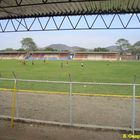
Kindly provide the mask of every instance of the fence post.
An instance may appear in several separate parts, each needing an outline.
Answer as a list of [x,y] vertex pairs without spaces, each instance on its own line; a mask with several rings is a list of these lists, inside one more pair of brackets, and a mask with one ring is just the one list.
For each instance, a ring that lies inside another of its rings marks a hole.
[[12,103],[11,116],[11,127],[14,127],[14,123],[15,111],[15,104],[16,90],[16,78],[14,81],[14,86],[12,96]]
[[72,124],[72,86],[71,75],[69,73],[70,84],[70,88],[69,101],[69,122],[71,126]]
[[18,119],[18,97],[16,96],[17,88],[17,80],[16,76],[14,72],[12,72],[14,79],[14,84],[12,96],[12,104],[11,117],[11,127],[14,127],[14,122],[15,112],[15,108],[16,110],[16,116]]
[[17,119],[19,116],[19,110],[18,103],[18,99],[17,86],[17,78],[15,73],[13,72],[12,71],[13,75],[13,76],[16,82],[15,89],[16,89],[15,93],[16,92],[15,102],[16,114]]
[[136,80],[136,74],[134,77],[133,90],[132,104],[132,116],[131,120],[132,118],[131,123],[132,133],[134,136],[135,132],[135,122],[136,108],[135,100],[136,88],[135,82]]

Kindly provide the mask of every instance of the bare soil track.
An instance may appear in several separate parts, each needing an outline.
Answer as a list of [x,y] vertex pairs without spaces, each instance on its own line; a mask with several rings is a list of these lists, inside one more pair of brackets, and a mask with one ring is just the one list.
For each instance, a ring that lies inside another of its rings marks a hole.
[[[100,125],[118,127],[129,127],[130,129],[131,123],[132,99],[130,98],[103,97],[94,97],[73,95],[71,104],[72,106],[72,122],[75,124]],[[45,126],[25,124],[21,123],[16,123],[15,128],[11,129],[10,126],[10,122],[0,120],[0,140],[64,140],[72,140],[70,139],[77,140],[106,140],[104,139],[111,140],[122,140],[122,132],[112,131],[103,131],[80,129],[76,128],[62,127],[46,125]],[[70,119],[69,115],[70,101],[69,95],[47,94],[20,93],[19,92],[15,98],[19,100],[16,104],[18,105],[18,114],[20,118],[34,119],[38,120],[47,121],[53,121],[58,122],[69,123]],[[0,115],[6,115],[10,116],[11,112],[11,93],[0,92]],[[136,99],[136,128],[140,128],[140,99]]]
[[123,132],[106,131],[96,130],[90,130],[73,128],[63,127],[54,126],[46,125],[35,125],[19,123],[15,123],[15,127],[13,128],[10,127],[10,122],[8,121],[0,120],[0,140],[123,140],[122,136]]

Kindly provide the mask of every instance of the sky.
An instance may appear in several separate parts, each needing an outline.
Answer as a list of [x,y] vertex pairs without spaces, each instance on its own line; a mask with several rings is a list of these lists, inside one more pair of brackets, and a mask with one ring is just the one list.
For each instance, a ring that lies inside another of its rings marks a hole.
[[[100,47],[106,47],[110,46],[115,45],[116,41],[121,38],[127,39],[129,42],[129,43],[133,44],[138,41],[140,40],[140,30],[128,29],[126,29],[121,30],[88,30],[80,31],[76,30],[68,31],[48,31],[40,32],[42,31],[36,32],[25,32],[5,33],[0,33],[0,49],[11,48],[17,49],[21,48],[21,41],[23,38],[30,37],[32,38],[39,48],[45,47],[52,44],[65,44],[69,46],[76,46],[93,49],[93,48]],[[135,20],[134,19],[132,24],[133,24],[140,27],[140,25],[135,24]],[[100,18],[99,21],[98,20],[97,25],[101,23],[101,22]],[[126,21],[130,18],[126,18],[125,16],[124,21]],[[120,24],[115,21],[114,20],[115,24]],[[81,25],[84,24],[82,21]]]

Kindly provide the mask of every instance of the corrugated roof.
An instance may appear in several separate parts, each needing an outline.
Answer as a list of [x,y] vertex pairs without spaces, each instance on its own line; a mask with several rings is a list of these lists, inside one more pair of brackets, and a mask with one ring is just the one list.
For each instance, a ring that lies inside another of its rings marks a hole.
[[0,0],[0,19],[10,19],[14,18],[33,17],[51,16],[55,16],[74,15],[83,15],[88,14],[86,15],[93,14],[105,14],[118,13],[122,14],[129,13],[140,13],[140,0]]
[[[69,52],[61,52],[47,51],[34,51],[29,53],[38,54],[51,54],[49,53],[54,54],[69,54]],[[118,54],[118,52],[77,52],[74,54]],[[28,52],[25,51],[0,51],[0,54],[24,54]]]
[[78,52],[75,54],[118,54],[118,52]]

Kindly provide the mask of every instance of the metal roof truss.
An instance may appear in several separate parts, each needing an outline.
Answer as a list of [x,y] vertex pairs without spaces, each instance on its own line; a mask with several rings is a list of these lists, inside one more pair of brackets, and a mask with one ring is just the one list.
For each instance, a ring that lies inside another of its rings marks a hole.
[[0,32],[16,32],[35,31],[50,31],[69,30],[97,30],[102,29],[100,30],[109,29],[140,29],[140,14],[127,14],[123,15],[119,14],[106,15],[99,14],[95,15],[88,15],[68,16],[61,16],[57,17],[57,16],[46,17],[42,17],[26,18],[12,19],[0,20]]

